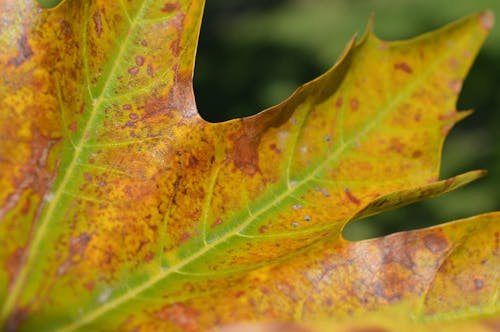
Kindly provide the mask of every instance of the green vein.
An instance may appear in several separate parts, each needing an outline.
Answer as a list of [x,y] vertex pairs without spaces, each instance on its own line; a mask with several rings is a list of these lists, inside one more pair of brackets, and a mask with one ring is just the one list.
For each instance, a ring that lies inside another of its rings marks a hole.
[[495,290],[492,296],[489,304],[488,307],[491,307],[495,309],[493,310],[499,310],[498,306],[497,301],[499,297],[500,289],[500,281],[497,280],[496,287],[495,285]]
[[[146,137],[134,139],[122,140],[118,142],[112,143],[96,143],[88,144],[84,147],[89,148],[111,148],[121,146],[133,145],[149,141],[160,139],[166,139],[172,142],[173,142],[172,135],[173,134],[167,134],[169,135],[162,135]],[[170,133],[173,131],[170,128],[168,131]]]
[[298,141],[301,134],[303,130],[306,120],[310,113],[312,108],[310,106],[300,119],[300,123],[296,124],[295,127],[293,140],[291,144],[289,157],[287,161],[287,164],[285,170],[285,180],[288,188],[290,188],[290,184],[291,176],[290,178],[291,169]]
[[75,193],[68,191],[64,191],[61,193],[77,199],[94,203],[98,203],[99,204],[104,203],[108,204],[111,202],[97,199],[89,196],[78,194],[80,193]]
[[[243,233],[236,233],[235,236],[246,238],[260,239],[267,238],[279,239],[280,238],[289,238],[295,236],[304,235],[308,235],[325,231],[332,228],[332,223],[322,225],[309,227],[304,229],[287,232],[264,234],[255,235]],[[306,223],[308,222],[303,222]]]
[[205,198],[202,209],[201,225],[202,229],[202,233],[203,241],[204,245],[208,245],[207,238],[207,227],[209,212],[210,204],[212,203],[212,199],[216,182],[217,182],[218,176],[220,169],[221,165],[218,165],[212,172],[208,188],[208,192],[205,196]]
[[132,178],[132,175],[119,169],[120,168],[113,167],[109,167],[97,165],[96,164],[84,163],[79,162],[78,165],[80,165],[82,167],[90,168],[103,171],[103,172],[108,173],[113,173],[122,175]]
[[[75,143],[74,152],[67,168],[58,174],[63,174],[58,186],[52,194],[52,199],[45,201],[44,213],[41,217],[37,224],[38,229],[34,233],[32,240],[27,250],[26,259],[10,289],[5,300],[0,316],[0,322],[5,321],[6,317],[11,313],[15,303],[19,296],[20,292],[26,281],[29,272],[34,263],[40,247],[48,229],[48,225],[52,222],[57,211],[60,210],[61,197],[67,193],[66,189],[70,184],[78,167],[78,163],[83,155],[87,141],[91,138],[81,135]],[[120,44],[119,50],[117,56],[118,61],[114,61],[108,75],[105,80],[98,98],[93,100],[93,107],[87,121],[84,125],[83,133],[87,132],[92,133],[92,129],[95,128],[99,119],[98,114],[104,101],[104,96],[106,92],[111,86],[119,69],[120,61],[128,49],[132,40],[133,33],[127,33],[124,42]],[[130,31],[135,31],[140,18],[147,7],[148,0],[143,2],[132,22],[130,27]],[[88,2],[84,2],[84,13],[88,18]],[[84,54],[84,69],[89,66],[85,64],[86,56]],[[83,24],[83,30],[86,30],[86,24]],[[84,48],[86,51],[86,44]]]
[[172,14],[169,14],[171,15],[167,15],[153,18],[145,19],[140,22],[144,24],[144,25],[148,25],[159,24],[164,23],[166,19],[167,20],[176,15]]
[[[88,46],[87,31],[88,25],[83,23],[82,28],[81,38],[82,42],[82,56],[84,76],[84,83],[86,87],[89,94],[89,100],[95,99],[94,98],[90,83],[90,73],[88,59]],[[84,4],[84,20],[89,16],[89,11],[88,4],[86,1]]]
[[74,149],[75,145],[72,137],[70,133],[69,132],[69,124],[67,120],[65,108],[64,110],[63,105],[63,100],[62,98],[60,84],[57,78],[55,80],[56,90],[56,98],[59,105],[59,110],[61,114],[62,126],[63,126],[62,131],[63,129],[63,137],[68,140],[71,144]]
[[325,203],[321,202],[322,203],[313,202],[309,200],[306,200],[302,198],[292,195],[290,197],[298,202],[311,207],[324,207]]
[[123,0],[119,0],[120,2],[120,6],[121,6],[124,13],[125,13],[125,18],[126,16],[127,20],[129,23],[130,25],[132,22],[132,20],[127,10],[125,3],[124,4]]

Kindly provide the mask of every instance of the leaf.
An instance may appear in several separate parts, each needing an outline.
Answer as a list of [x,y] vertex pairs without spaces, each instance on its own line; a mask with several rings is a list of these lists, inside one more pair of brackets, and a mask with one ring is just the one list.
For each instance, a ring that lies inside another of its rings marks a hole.
[[[357,243],[344,242],[340,232],[347,222],[455,189],[483,175],[481,170],[438,181],[440,153],[446,132],[468,113],[453,111],[463,78],[494,20],[489,12],[473,15],[435,32],[407,41],[389,43],[378,39],[370,29],[360,42],[351,41],[337,64],[324,75],[298,89],[288,100],[255,116],[218,124],[206,123],[197,113],[192,88],[193,63],[203,7],[203,0],[158,3],[154,1],[64,1],[54,11],[40,10],[35,2],[0,2],[0,42],[2,75],[0,133],[0,262],[0,295],[3,304],[0,319],[6,330],[66,331],[87,330],[203,330],[246,321],[305,321],[354,317],[368,311],[413,313],[416,319],[466,318],[498,313],[498,212],[438,227]],[[460,291],[471,288],[470,297]]]
[[[431,228],[394,234],[386,237],[352,243],[341,241],[323,240],[308,251],[291,260],[250,273],[242,286],[237,286],[214,298],[207,295],[204,300],[196,299],[188,302],[187,307],[199,313],[198,320],[211,321],[215,315],[219,321],[253,321],[262,317],[270,317],[282,320],[290,316],[299,321],[305,321],[308,325],[321,327],[317,331],[332,330],[332,326],[338,326],[358,324],[370,331],[369,326],[375,331],[412,331],[416,329],[415,320],[424,322],[419,328],[423,331],[441,330],[445,327],[453,331],[464,321],[454,325],[446,320],[498,313],[498,301],[495,294],[498,290],[498,244],[491,240],[498,229],[499,213],[491,213]],[[492,321],[468,321],[468,331],[487,330]],[[204,313],[202,306],[214,309]],[[389,315],[383,311],[390,307]],[[255,303],[259,304],[258,309],[254,308]],[[366,314],[375,311],[376,315]],[[238,306],[233,305],[236,298]]]

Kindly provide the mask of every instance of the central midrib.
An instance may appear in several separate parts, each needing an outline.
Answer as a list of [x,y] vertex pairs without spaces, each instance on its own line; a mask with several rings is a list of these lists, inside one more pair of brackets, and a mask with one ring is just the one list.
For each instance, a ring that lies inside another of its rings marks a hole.
[[[352,137],[348,141],[341,145],[327,158],[306,176],[301,179],[296,181],[294,186],[289,188],[258,210],[250,215],[237,227],[229,231],[224,235],[205,246],[187,258],[165,270],[160,272],[141,285],[134,288],[129,288],[128,292],[121,295],[79,318],[68,325],[57,330],[67,332],[73,331],[93,321],[107,312],[120,305],[127,302],[156,284],[170,275],[175,273],[179,273],[181,269],[230,239],[236,236],[245,228],[250,225],[253,221],[273,207],[279,204],[291,195],[296,193],[305,191],[313,178],[323,171],[325,167],[337,161],[340,154],[354,145],[372,129],[383,119],[406,97],[429,76],[437,65],[447,58],[449,53],[445,52],[440,56],[435,58],[423,73],[404,88],[399,90],[400,92],[389,104],[382,108],[376,118],[369,121],[359,132],[359,134]],[[447,49],[451,52],[452,48]]]
[[[33,239],[29,247],[25,263],[21,269],[10,290],[7,295],[0,317],[0,322],[5,321],[6,317],[11,313],[13,305],[17,298],[35,259],[40,250],[38,250],[43,240],[48,226],[53,219],[55,213],[58,209],[61,202],[61,198],[67,191],[68,184],[73,177],[88,141],[92,139],[93,128],[97,125],[98,114],[101,110],[102,104],[105,100],[106,93],[115,80],[122,59],[129,47],[133,36],[144,12],[151,0],[145,0],[138,9],[137,14],[130,23],[129,33],[126,33],[124,40],[121,44],[117,54],[117,60],[113,64],[105,81],[98,97],[93,99],[91,104],[93,105],[90,115],[81,132],[80,140],[69,146],[74,149],[72,158],[67,168],[63,172],[59,171],[63,176],[57,188],[52,194],[52,200],[45,200],[46,204],[45,211],[38,223],[39,226],[34,233]],[[88,17],[88,2],[84,0],[85,17]],[[91,133],[88,136],[84,133]],[[87,21],[82,24],[88,24]]]

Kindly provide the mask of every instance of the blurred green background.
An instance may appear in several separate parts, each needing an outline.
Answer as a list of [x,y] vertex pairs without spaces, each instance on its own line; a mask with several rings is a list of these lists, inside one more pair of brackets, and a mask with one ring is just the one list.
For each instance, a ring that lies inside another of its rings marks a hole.
[[[347,42],[355,32],[363,33],[370,13],[375,13],[375,30],[378,36],[386,40],[406,39],[436,28],[473,12],[490,9],[500,18],[500,0],[424,0],[207,0],[197,56],[194,84],[198,108],[203,117],[210,121],[221,121],[254,114],[283,100],[300,85],[316,77],[332,66]],[[369,238],[399,231],[424,227],[489,211],[500,210],[500,148],[496,145],[500,140],[500,68],[500,22],[493,30],[466,81],[458,105],[458,109],[476,109],[475,113],[455,127],[446,141],[442,163],[441,177],[445,178],[471,169],[487,169],[489,173],[487,177],[447,195],[349,224],[344,233],[349,240]]]

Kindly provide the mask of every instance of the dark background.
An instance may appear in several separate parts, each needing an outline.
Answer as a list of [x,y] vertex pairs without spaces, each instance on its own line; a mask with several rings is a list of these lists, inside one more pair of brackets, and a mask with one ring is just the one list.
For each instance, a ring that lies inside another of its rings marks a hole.
[[[194,84],[198,108],[203,117],[210,121],[221,121],[254,114],[283,100],[300,85],[318,76],[332,66],[347,42],[355,32],[362,33],[371,13],[375,13],[375,32],[384,40],[406,39],[436,28],[473,12],[490,9],[500,18],[500,0],[424,0],[207,0],[197,56]],[[344,232],[348,239],[363,239],[403,230],[420,228],[481,213],[500,209],[500,149],[497,145],[500,136],[500,23],[493,30],[466,81],[458,105],[458,109],[476,109],[475,114],[458,124],[449,136],[445,144],[440,177],[444,178],[474,169],[487,169],[489,173],[487,177],[443,197],[432,199],[350,224]]]

